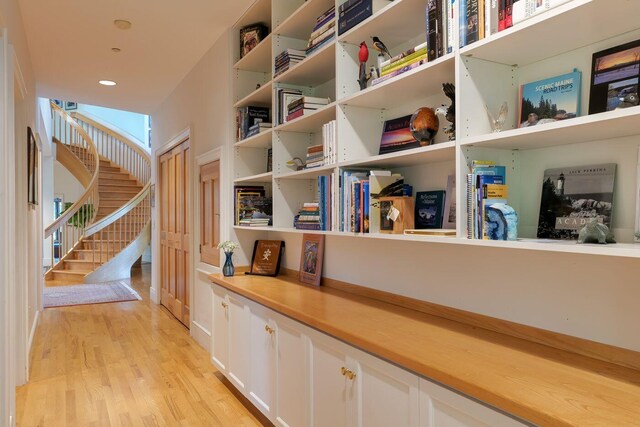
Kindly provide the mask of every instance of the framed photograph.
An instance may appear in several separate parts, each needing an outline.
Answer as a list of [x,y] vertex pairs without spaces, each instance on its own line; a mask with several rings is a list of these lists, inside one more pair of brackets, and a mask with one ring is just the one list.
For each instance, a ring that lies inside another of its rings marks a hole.
[[255,240],[251,263],[251,270],[245,273],[251,275],[273,276],[277,276],[279,272],[282,254],[284,252],[285,242],[280,240]]
[[240,58],[242,58],[258,45],[268,34],[268,29],[264,24],[258,23],[242,28],[240,31]]
[[65,104],[65,110],[76,110],[78,107],[76,102],[68,101],[66,101]]
[[300,269],[299,274],[299,280],[303,283],[319,286],[321,279],[324,244],[324,235],[312,234],[303,234],[301,253]]
[[593,114],[638,105],[638,87],[640,76],[640,39],[632,42],[604,50],[593,54],[589,107],[589,114]]
[[35,135],[30,126],[27,129],[27,158],[28,166],[27,164],[28,178],[28,201],[29,205],[38,205],[38,197],[39,151]]

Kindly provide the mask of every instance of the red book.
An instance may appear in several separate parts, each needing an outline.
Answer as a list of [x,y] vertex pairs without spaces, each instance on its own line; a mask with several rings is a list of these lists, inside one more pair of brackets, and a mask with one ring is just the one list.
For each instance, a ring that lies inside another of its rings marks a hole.
[[502,31],[506,29],[506,0],[499,0],[499,6],[498,17],[499,15],[498,31]]
[[513,26],[512,14],[513,6],[513,0],[506,0],[505,24],[505,29]]

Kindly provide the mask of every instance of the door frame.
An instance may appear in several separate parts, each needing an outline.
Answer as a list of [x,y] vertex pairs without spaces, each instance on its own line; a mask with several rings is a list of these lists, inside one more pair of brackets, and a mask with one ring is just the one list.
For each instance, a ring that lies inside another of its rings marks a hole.
[[[152,273],[150,295],[151,301],[159,305],[161,301],[160,278],[160,243],[159,214],[158,205],[152,208]],[[153,151],[152,173],[155,186],[155,200],[159,200],[157,196],[159,194],[160,174],[160,156],[188,140],[190,150],[192,146],[191,130],[189,126],[177,135],[160,147]],[[188,200],[187,204],[189,208],[187,219],[193,226],[194,221],[193,200],[194,189],[193,184],[193,160],[191,155],[189,158],[189,174],[186,178],[189,190]],[[194,274],[189,274],[190,279],[187,284],[189,288],[189,301],[190,313],[193,306]],[[194,257],[191,256],[187,267],[191,273],[194,271]],[[190,242],[192,242],[190,250],[193,250],[193,235]],[[194,315],[191,312],[190,318]]]

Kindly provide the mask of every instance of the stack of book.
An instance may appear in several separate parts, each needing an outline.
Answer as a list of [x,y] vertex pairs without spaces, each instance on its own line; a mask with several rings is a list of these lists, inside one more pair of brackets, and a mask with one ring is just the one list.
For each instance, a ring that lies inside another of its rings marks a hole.
[[256,135],[272,127],[272,123],[268,122],[259,121],[254,124],[255,125],[250,126],[246,135],[245,138],[248,138]]
[[276,125],[279,125],[285,123],[288,112],[287,111],[287,107],[290,103],[303,97],[301,89],[297,89],[282,87],[278,87],[275,92],[275,115]]
[[[270,121],[270,111],[268,107],[248,106],[237,109],[236,116],[237,140],[239,141],[248,137],[251,128],[255,125],[261,123],[268,124]],[[258,133],[260,130],[260,126],[258,126]]]
[[338,13],[338,34],[340,35],[354,27],[372,15],[375,9],[376,12],[389,4],[391,0],[347,0],[339,6]]
[[272,199],[269,197],[265,197],[265,190],[264,186],[246,185],[238,185],[234,187],[234,213],[236,225],[253,226],[271,225],[272,217]]
[[306,55],[305,51],[291,48],[289,48],[280,53],[275,59],[274,78],[290,69],[294,65],[300,62],[305,59]]
[[486,239],[485,220],[484,212],[487,207],[494,203],[507,203],[506,167],[498,165],[492,161],[486,161],[474,160],[472,163],[472,169],[471,173],[467,175],[467,237],[470,239]]
[[320,210],[318,202],[309,202],[303,204],[303,207],[299,210],[298,214],[294,218],[294,228],[298,229],[307,230],[321,230],[320,215]]
[[459,46],[463,47],[491,35],[509,28],[525,20],[571,0],[460,0],[459,31]]
[[318,194],[317,201],[304,203],[298,214],[294,218],[294,228],[304,230],[330,231],[332,222],[332,193],[331,188],[333,180],[331,176],[319,176],[317,184]]
[[306,157],[306,163],[305,168],[307,169],[322,166],[325,164],[324,145],[320,144],[321,145],[316,145],[308,147]]
[[323,98],[307,96],[303,96],[295,100],[287,105],[287,114],[285,122],[287,122],[299,117],[317,110],[329,104],[330,101],[329,98]]
[[324,124],[322,128],[323,147],[323,151],[325,154],[325,165],[335,164],[337,161],[337,149],[336,120],[333,120]]
[[335,25],[336,21],[335,16],[335,7],[332,7],[316,19],[315,25],[310,36],[306,51],[306,55],[309,56],[327,44],[335,38]]
[[389,59],[380,64],[380,76],[372,81],[371,85],[373,86],[418,67],[427,62],[427,47],[428,43],[425,42]]

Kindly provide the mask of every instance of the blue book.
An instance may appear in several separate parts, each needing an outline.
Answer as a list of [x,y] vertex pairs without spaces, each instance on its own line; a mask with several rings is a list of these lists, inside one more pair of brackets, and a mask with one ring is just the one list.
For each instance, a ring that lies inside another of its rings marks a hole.
[[465,14],[467,0],[460,0],[458,9],[459,13],[459,47],[462,48],[466,45],[466,12]]
[[358,233],[360,232],[361,218],[361,204],[360,206],[361,198],[361,182],[353,182],[353,205],[352,209],[353,215],[353,227],[352,231]]
[[476,203],[472,202],[472,208],[473,226],[473,238],[481,238],[482,231],[478,228],[479,226],[478,218],[479,212],[477,201],[478,200],[478,192],[482,190],[478,185],[478,177],[486,175],[502,177],[503,184],[506,184],[506,170],[505,166],[495,165],[490,166],[477,166],[473,169],[472,188],[474,193],[472,198]]
[[338,23],[338,34],[340,35],[344,33],[366,19],[372,15],[373,8],[372,5],[372,0],[362,0],[360,3],[356,4],[349,9],[339,14]]
[[362,229],[363,233],[369,233],[369,212],[370,208],[369,191],[369,180],[364,180],[366,181],[362,181],[362,201],[363,211],[362,215],[363,221],[363,227]]
[[573,72],[525,84],[520,86],[520,98],[518,127],[527,127],[574,118],[580,115],[581,72],[574,69]]

